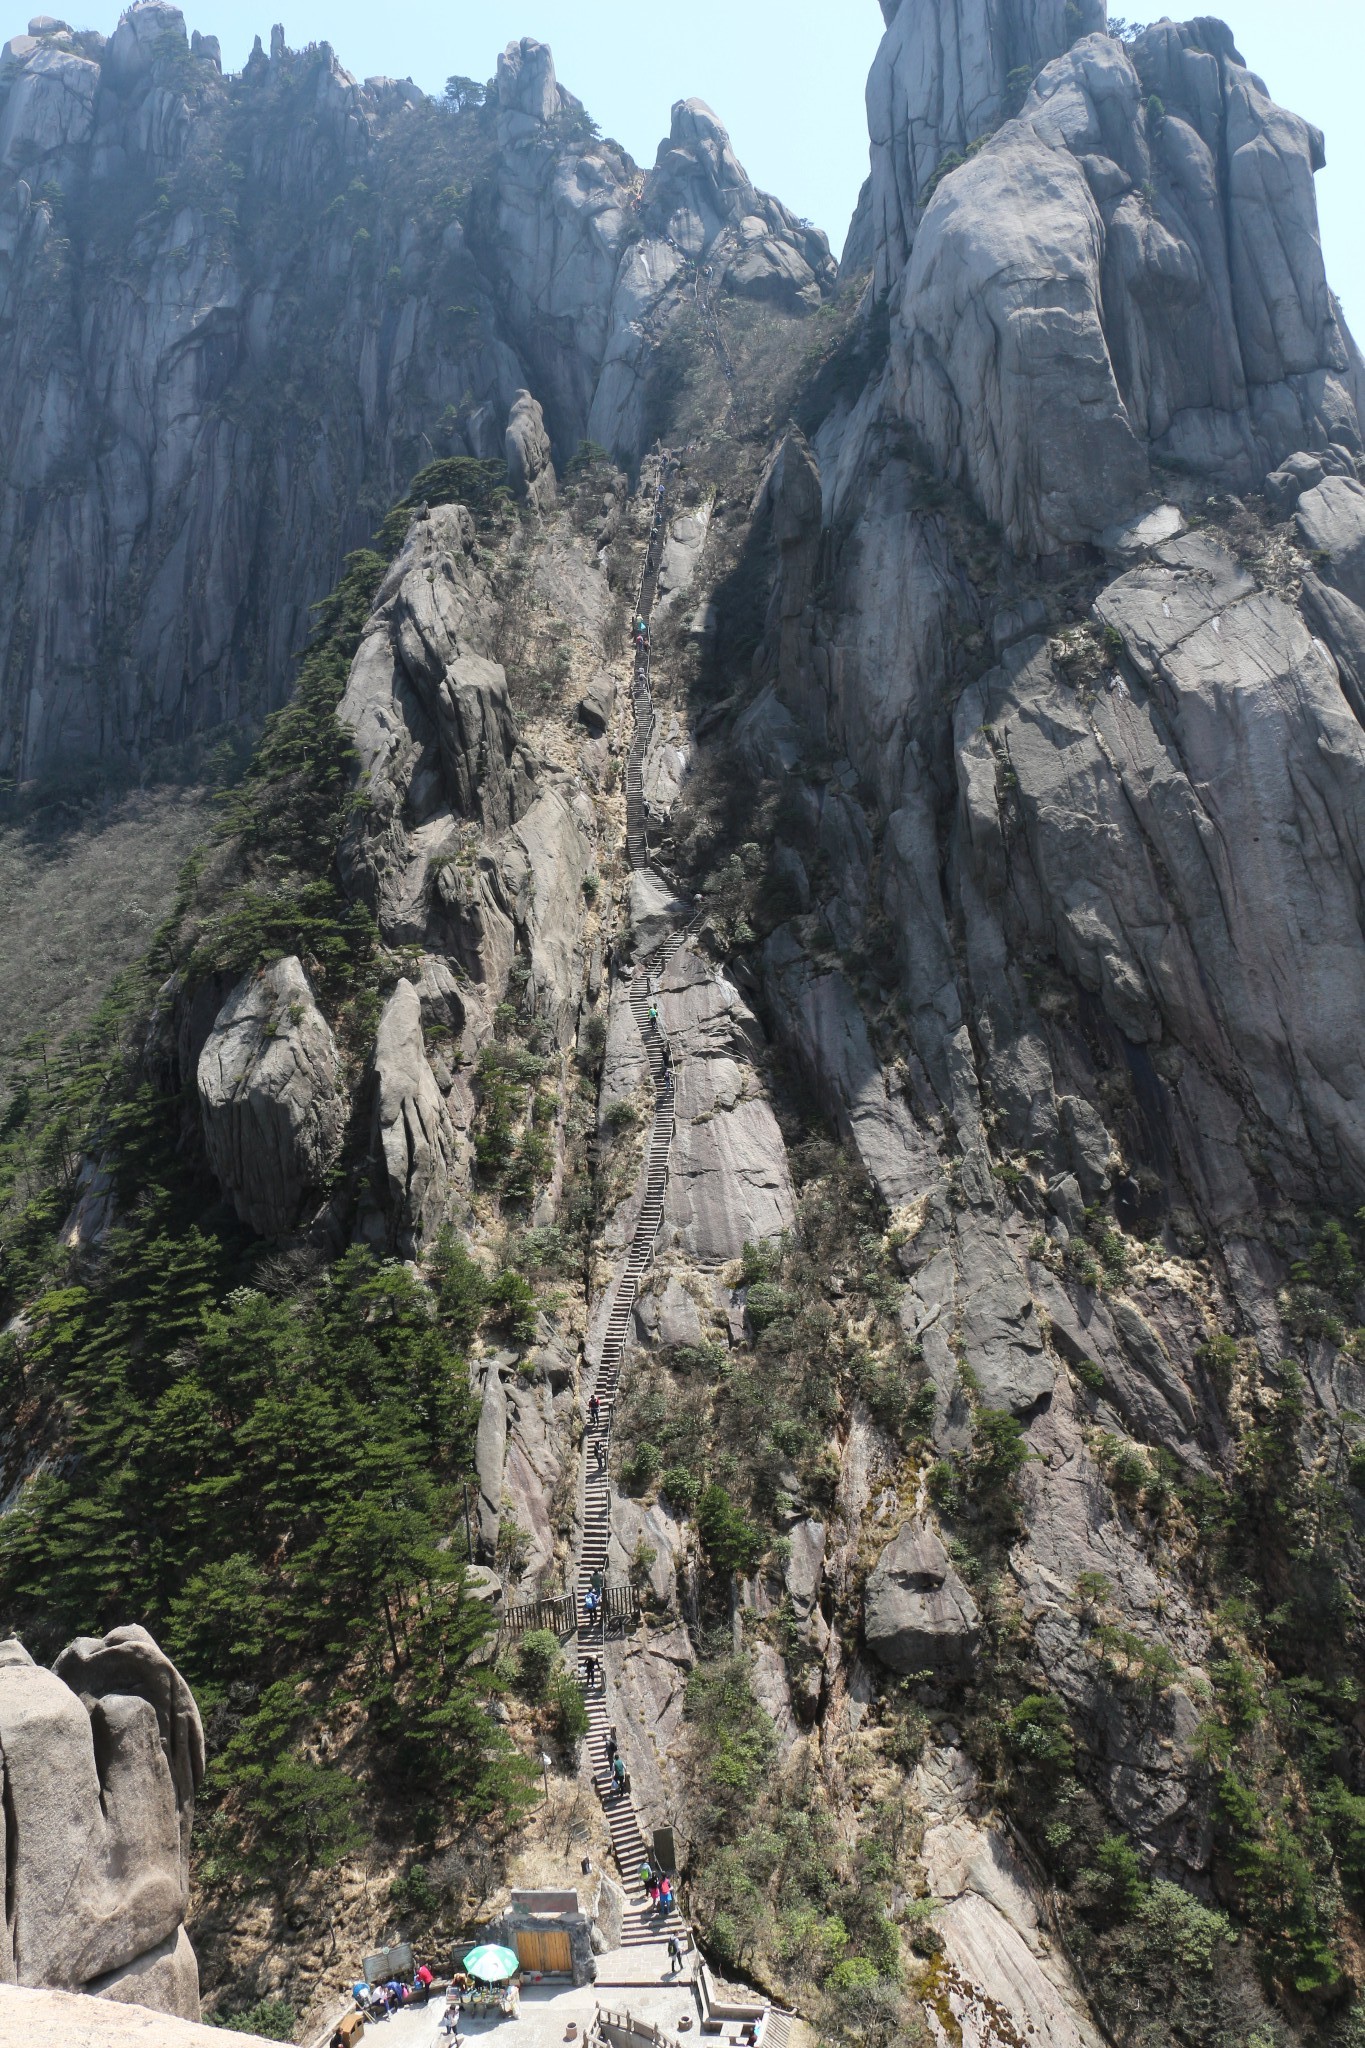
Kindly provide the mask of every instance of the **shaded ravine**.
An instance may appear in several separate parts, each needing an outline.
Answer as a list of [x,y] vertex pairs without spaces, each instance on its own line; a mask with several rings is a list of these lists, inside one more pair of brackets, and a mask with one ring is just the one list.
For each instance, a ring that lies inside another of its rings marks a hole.
[[[589,1594],[605,1587],[610,1541],[609,1459],[613,1414],[632,1311],[661,1226],[674,1122],[674,1085],[670,1051],[650,993],[683,935],[673,933],[634,960],[628,998],[645,1050],[654,1092],[654,1110],[643,1165],[643,1196],[632,1237],[616,1282],[589,1392],[599,1405],[585,1432],[582,1534],[576,1590],[578,1672],[585,1678],[587,1656],[596,1659],[595,1682],[584,1685],[589,1719],[588,1751],[627,1899],[621,1945],[642,1946],[661,1942],[684,1928],[676,1906],[665,1917],[653,1908],[638,1874],[651,1855],[629,1792],[618,1790],[612,1776],[608,1739],[611,1728],[603,1654],[606,1630],[604,1607],[589,1616],[586,1604]],[[633,736],[626,763],[627,857],[632,872],[649,865],[643,786],[644,762],[652,726],[651,654],[647,640],[635,651],[633,684]],[[665,524],[669,462],[664,455],[660,467],[644,567],[635,612],[648,626],[654,606]]]

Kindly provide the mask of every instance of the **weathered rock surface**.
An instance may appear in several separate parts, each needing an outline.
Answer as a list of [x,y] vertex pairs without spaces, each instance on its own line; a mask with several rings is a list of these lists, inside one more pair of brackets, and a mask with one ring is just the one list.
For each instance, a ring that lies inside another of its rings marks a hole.
[[980,1616],[975,1602],[949,1561],[940,1537],[929,1525],[911,1521],[883,1551],[868,1578],[864,1599],[864,1637],[868,1647],[880,1661],[899,1674],[961,1669],[969,1666],[978,1642]]
[[[594,866],[597,823],[590,801],[565,774],[534,762],[512,714],[505,673],[489,656],[498,610],[475,554],[472,521],[460,507],[441,507],[418,519],[382,587],[354,663],[339,714],[355,735],[365,802],[342,848],[341,865],[349,887],[373,906],[389,942],[415,942],[447,958],[486,993],[483,1017],[503,998],[518,949],[529,965],[528,997],[561,1045],[572,1039],[586,974],[584,882]],[[598,634],[598,592],[579,588],[565,564],[555,591],[577,597],[585,636]],[[601,583],[602,570],[575,557],[576,572]]]
[[382,1169],[382,1199],[386,1220],[385,1245],[409,1257],[440,1227],[449,1191],[455,1140],[445,1103],[427,1058],[423,1039],[421,1004],[417,986],[405,979],[398,982],[381,1015],[374,1052],[374,1143]]
[[1324,476],[1298,499],[1297,525],[1305,545],[1320,558],[1325,558],[1324,569],[1329,582],[1356,606],[1365,608],[1365,487],[1353,477]]
[[190,1690],[145,1630],[131,1626],[71,1644],[48,1673],[11,1642],[0,1659],[0,1787],[3,1799],[8,1908],[0,1935],[0,1981],[86,1990],[198,2019],[198,1974],[183,1926],[189,1893],[189,1839],[195,1793],[204,1774],[204,1736]]
[[[893,331],[898,405],[946,472],[967,486],[1018,553],[1043,555],[1089,540],[1138,509],[1150,454],[1246,489],[1293,451],[1340,442],[1360,448],[1347,346],[1323,272],[1311,180],[1322,159],[1321,136],[1270,101],[1219,22],[1160,23],[1127,46],[1104,34],[1089,35],[1041,71],[1020,113],[939,185],[913,239]],[[894,267],[904,233],[884,244]],[[1161,115],[1144,121],[1142,104],[1160,102]]]
[[[1194,536],[1157,549],[1152,563],[1112,582],[1097,603],[1098,617],[1122,639],[1134,687],[1115,676],[1087,713],[1055,672],[1048,649],[1024,643],[959,711],[960,760],[982,752],[1010,766],[1018,833],[1007,888],[1027,927],[1046,934],[1083,985],[1094,990],[1132,1041],[1153,1045],[1168,1029],[1223,1086],[1258,1103],[1272,1145],[1301,1167],[1315,1158],[1358,1183],[1365,1166],[1361,1079],[1344,1021],[1365,993],[1359,869],[1362,824],[1356,795],[1365,745],[1330,658],[1284,601],[1256,589],[1246,572],[1206,541]],[[964,808],[975,871],[988,894],[1001,886],[1002,814],[992,783],[963,774]],[[1298,935],[1310,923],[1317,940],[1305,953]],[[1304,811],[1303,788],[1315,790],[1314,809]]]
[[70,2048],[250,2048],[260,2037],[198,2023],[138,2004],[92,2004],[87,1998],[60,1991],[19,1987],[0,1982],[0,2048],[31,2048],[34,2042],[63,2041]]
[[551,446],[540,405],[529,391],[521,390],[514,397],[505,435],[505,456],[511,485],[520,501],[537,511],[546,510],[555,503],[557,484],[551,453]]
[[[110,38],[12,37],[0,87],[0,311],[11,337],[0,379],[6,462],[0,521],[0,768],[25,778],[58,764],[138,760],[159,741],[255,722],[283,700],[311,615],[346,552],[367,543],[376,512],[406,487],[416,452],[506,459],[524,500],[544,508],[555,491],[550,442],[565,461],[587,433],[630,462],[643,451],[655,345],[682,306],[684,260],[663,238],[675,212],[698,221],[722,291],[773,297],[796,314],[818,304],[834,280],[825,240],[750,185],[713,115],[684,110],[639,239],[636,167],[614,144],[592,138],[582,104],[558,85],[549,49],[527,38],[503,53],[489,114],[442,115],[409,83],[353,80],[325,44],[294,53],[279,33],[239,77],[224,77],[216,38],[187,33],[178,7],[137,0]],[[490,123],[495,155],[467,224],[410,190],[402,147],[417,117],[456,181],[468,125]],[[187,168],[221,161],[241,144],[251,163],[249,197]],[[82,211],[55,218],[55,194],[80,190]],[[263,209],[290,232],[261,234]]]
[[764,951],[770,997],[803,1066],[836,1119],[844,1125],[867,1171],[890,1207],[906,1202],[938,1183],[942,1169],[933,1140],[889,1085],[886,1072],[875,1056],[861,1008],[845,977],[837,972],[817,974],[795,936],[785,928],[775,933]]
[[691,98],[674,104],[669,140],[661,145],[654,169],[646,181],[642,203],[644,214],[663,236],[696,261],[724,252],[716,266],[725,282],[742,295],[815,308],[834,279],[835,269],[824,234],[805,227],[779,202],[756,190],[736,157],[725,130],[705,102]]
[[1104,0],[1088,0],[1072,14],[1060,0],[1021,0],[1021,4],[998,8],[985,0],[947,0],[936,8],[914,5],[883,6],[889,27],[872,65],[866,95],[872,166],[865,201],[860,198],[858,238],[844,255],[845,270],[874,266],[876,290],[884,294],[898,278],[913,244],[917,223],[940,165],[992,130],[1009,110],[1012,90],[1025,66],[1029,77],[1079,35],[1104,26]]
[[781,1134],[755,1069],[756,1026],[734,985],[689,949],[677,953],[663,976],[659,1004],[662,1023],[674,1047],[676,1121],[663,1221],[663,1243],[680,1245],[699,1263],[716,1263],[737,1257],[744,1243],[778,1236],[792,1221],[794,1197]]
[[301,1220],[308,1200],[318,1196],[340,1149],[347,1115],[337,1045],[314,999],[300,961],[291,956],[243,979],[222,1007],[198,1061],[197,1080],[205,1144],[212,1169],[242,1220],[264,1237],[285,1237]]

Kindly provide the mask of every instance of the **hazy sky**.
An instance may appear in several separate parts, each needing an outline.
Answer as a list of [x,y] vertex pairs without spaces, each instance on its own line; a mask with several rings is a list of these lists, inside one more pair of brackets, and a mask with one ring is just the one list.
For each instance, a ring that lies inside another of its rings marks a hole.
[[[561,81],[585,101],[594,118],[640,161],[651,164],[675,98],[701,96],[725,122],[753,180],[826,229],[837,253],[868,161],[862,87],[883,26],[877,0],[545,0],[308,0],[277,0],[291,46],[327,38],[353,73],[410,76],[426,90],[439,90],[450,73],[491,76],[499,49],[513,36],[533,35],[552,44]],[[1188,13],[1220,12],[1233,28],[1243,55],[1277,98],[1327,131],[1328,167],[1317,182],[1328,272],[1358,330],[1365,330],[1365,126],[1359,85],[1365,73],[1365,0],[1189,0]],[[270,17],[254,0],[183,0],[188,25],[219,34],[227,66],[239,68],[257,31],[268,45]],[[1111,0],[1111,14],[1156,19],[1167,11],[1139,0]]]

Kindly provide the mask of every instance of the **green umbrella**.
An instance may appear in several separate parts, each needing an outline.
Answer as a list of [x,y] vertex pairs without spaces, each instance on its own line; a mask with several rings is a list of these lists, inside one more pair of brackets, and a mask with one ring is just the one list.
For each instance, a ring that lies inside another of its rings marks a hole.
[[521,1968],[520,1959],[515,1952],[505,1947],[494,1945],[481,1945],[464,1957],[464,1968],[472,1975],[486,1982],[498,1982],[509,1978]]

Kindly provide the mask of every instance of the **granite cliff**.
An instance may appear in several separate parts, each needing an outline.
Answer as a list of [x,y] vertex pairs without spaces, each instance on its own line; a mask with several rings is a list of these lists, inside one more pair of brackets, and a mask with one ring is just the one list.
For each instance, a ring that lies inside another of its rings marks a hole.
[[709,109],[685,102],[649,177],[595,132],[580,103],[557,85],[548,49],[528,41],[505,52],[485,105],[434,104],[409,84],[350,78],[326,45],[290,52],[279,28],[239,76],[224,78],[215,39],[188,35],[177,7],[151,0],[129,9],[111,38],[52,25],[9,41],[0,75],[0,313],[5,343],[2,543],[10,566],[0,604],[0,767],[20,781],[85,758],[142,762],[154,750],[255,722],[281,701],[314,604],[414,472],[438,455],[503,456],[509,409],[522,388],[539,400],[562,461],[589,435],[629,464],[645,445],[639,362],[681,290],[688,259],[707,258],[740,292],[817,304],[834,277],[827,245],[750,184]]
[[[1365,901],[1365,377],[1323,269],[1312,190],[1324,138],[1274,102],[1217,20],[1109,27],[1099,0],[887,0],[868,92],[871,169],[837,274],[822,237],[752,186],[709,108],[683,101],[647,175],[597,134],[538,43],[510,45],[487,92],[456,80],[443,106],[275,39],[233,80],[168,6],[136,5],[107,45],[52,27],[10,46],[0,131],[14,217],[7,317],[52,394],[15,378],[9,478],[6,669],[16,774],[80,749],[128,756],[280,706],[96,1053],[28,1088],[10,1118],[5,1603],[38,1641],[81,1599],[126,1603],[218,1688],[209,1722],[215,1875],[204,1900],[211,1985],[294,1991],[321,1961],[323,1875],[370,1940],[353,1818],[407,1857],[392,1897],[435,1936],[491,1895],[497,1872],[473,1846],[494,1809],[526,1829],[511,1777],[452,1778],[438,1816],[415,1798],[412,1759],[449,1759],[433,1702],[488,1632],[472,1608],[571,1591],[598,1541],[632,1626],[603,1655],[639,1815],[686,1835],[689,1910],[707,1949],[848,2041],[1085,2044],[1359,2043],[1365,1777],[1359,1710],[1365,1485]],[[596,1782],[564,1685],[511,1651],[499,1660],[511,1746],[557,1740],[565,1785]],[[164,179],[128,243],[156,290],[111,267],[100,180]],[[285,1765],[321,1773],[295,1862],[256,1786]],[[125,1515],[128,1555],[76,1569],[61,1516],[101,1534]],[[270,1939],[231,1902],[241,1871],[276,1888]],[[600,1511],[586,1399],[604,1385],[611,1447]],[[107,1346],[117,1350],[118,1430],[88,1421]],[[401,1513],[354,1445],[374,1428],[401,1476]],[[172,1540],[141,1494],[163,1463],[172,1476]],[[288,1481],[257,1473],[271,1427],[289,1442]],[[292,686],[304,611],[332,584]],[[239,1522],[252,1482],[269,1495],[260,1531]],[[343,1513],[333,1459],[366,1509]]]

